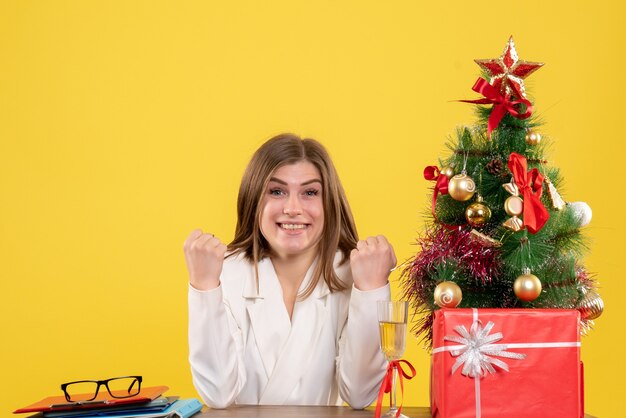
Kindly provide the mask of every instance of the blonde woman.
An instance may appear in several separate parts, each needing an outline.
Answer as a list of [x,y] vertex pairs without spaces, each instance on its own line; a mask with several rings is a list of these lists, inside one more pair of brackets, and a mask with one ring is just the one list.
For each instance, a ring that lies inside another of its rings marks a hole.
[[376,301],[390,299],[389,272],[397,264],[393,248],[382,235],[359,241],[350,208],[335,169],[327,152],[319,142],[289,134],[282,134],[267,141],[254,154],[244,174],[239,191],[235,239],[227,246],[211,234],[195,229],[185,242],[184,249],[189,276],[189,358],[195,387],[207,405],[214,408],[225,408],[232,404],[307,405],[340,405],[344,401],[354,408],[364,408],[374,400],[386,368],[386,362],[379,348]]

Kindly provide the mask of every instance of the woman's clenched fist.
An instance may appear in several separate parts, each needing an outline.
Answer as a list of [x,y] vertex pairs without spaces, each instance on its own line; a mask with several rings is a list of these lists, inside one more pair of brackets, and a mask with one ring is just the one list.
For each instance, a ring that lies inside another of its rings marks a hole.
[[395,266],[397,262],[393,248],[384,236],[379,235],[375,237],[370,237],[365,240],[358,241],[356,249],[352,250],[350,257],[350,262],[354,284],[360,291],[372,290],[386,285],[391,271]]
[[218,287],[220,282],[219,280],[223,265],[225,255],[227,248],[218,238],[211,234],[204,233],[199,229],[195,229],[189,236],[184,244],[184,252],[191,285],[198,290],[209,290]]

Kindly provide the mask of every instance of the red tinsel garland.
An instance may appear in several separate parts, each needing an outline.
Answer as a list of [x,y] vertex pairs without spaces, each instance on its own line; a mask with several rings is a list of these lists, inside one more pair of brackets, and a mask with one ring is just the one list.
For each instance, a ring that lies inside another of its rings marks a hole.
[[435,267],[445,262],[453,262],[483,286],[491,282],[492,277],[497,277],[501,272],[502,263],[499,254],[498,248],[474,237],[471,233],[471,229],[464,227],[451,230],[436,226],[427,230],[424,236],[417,241],[421,249],[403,272],[404,298],[410,301],[412,305],[418,308],[418,313],[427,314],[417,320],[414,332],[430,343],[431,339],[432,312],[433,284],[431,276]]
[[470,229],[461,227],[454,230],[449,230],[442,228],[434,228],[427,231],[425,236],[418,240],[421,250],[407,269],[411,276],[427,271],[432,265],[448,260],[455,260],[473,276],[483,284],[490,282],[492,277],[500,273],[501,262],[497,256],[499,252],[495,246],[487,245],[473,236]]

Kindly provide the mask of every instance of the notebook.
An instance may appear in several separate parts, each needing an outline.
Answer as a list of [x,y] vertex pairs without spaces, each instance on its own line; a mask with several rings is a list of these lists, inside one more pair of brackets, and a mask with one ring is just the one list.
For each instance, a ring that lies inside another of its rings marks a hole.
[[[55,411],[68,411],[89,408],[105,408],[113,406],[148,402],[157,398],[169,389],[167,386],[143,387],[139,394],[135,396],[126,398],[112,398],[106,390],[100,392],[95,400],[89,401],[68,402],[63,395],[48,397],[25,407],[16,410],[12,413],[50,412]],[[87,399],[93,395],[88,394],[79,395],[79,398]]]
[[[200,411],[203,406],[197,399],[192,398],[190,399],[176,400],[163,407],[155,408],[148,407],[144,409],[140,404],[133,408],[129,407],[124,410],[111,410],[107,409],[85,410],[81,413],[80,411],[54,413],[55,418],[188,418]],[[49,413],[38,413],[38,414],[28,418],[49,418]],[[79,412],[81,416],[74,416],[75,412]]]

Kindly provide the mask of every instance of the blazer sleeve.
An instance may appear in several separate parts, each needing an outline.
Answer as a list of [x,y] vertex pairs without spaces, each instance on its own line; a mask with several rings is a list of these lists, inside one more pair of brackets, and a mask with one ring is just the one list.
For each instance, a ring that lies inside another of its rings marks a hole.
[[347,321],[340,335],[337,363],[337,375],[339,392],[342,399],[355,409],[362,409],[368,406],[376,399],[380,385],[387,368],[386,360],[380,349],[380,342],[376,300],[390,300],[390,285],[388,284],[380,288],[368,291],[360,291],[353,286],[350,298]]
[[243,340],[241,331],[237,325],[233,316],[224,300],[222,286],[208,291],[198,291],[189,284],[188,299],[189,316],[188,321],[189,359],[194,386],[206,405],[212,408],[226,408],[234,402],[246,382],[246,377],[243,359]]

